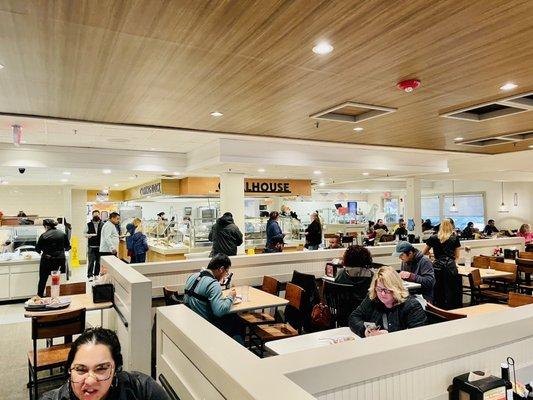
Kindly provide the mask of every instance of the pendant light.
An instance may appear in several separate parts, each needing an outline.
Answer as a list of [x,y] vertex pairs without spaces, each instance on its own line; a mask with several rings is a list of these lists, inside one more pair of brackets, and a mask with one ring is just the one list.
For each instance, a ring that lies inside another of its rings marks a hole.
[[499,213],[508,213],[509,211],[507,207],[504,202],[504,183],[502,180],[501,185],[501,204],[498,210]]
[[450,208],[449,212],[453,213],[457,213],[458,211],[457,207],[455,203],[455,193],[454,184],[454,180],[452,180],[452,205]]

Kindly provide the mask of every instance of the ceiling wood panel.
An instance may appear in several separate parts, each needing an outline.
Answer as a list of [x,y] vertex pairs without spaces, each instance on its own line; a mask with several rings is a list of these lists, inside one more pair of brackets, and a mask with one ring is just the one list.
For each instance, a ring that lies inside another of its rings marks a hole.
[[[60,0],[56,1],[0,0],[0,62],[6,66],[0,73],[0,112],[25,114],[104,122],[143,124],[256,135],[433,149],[494,153],[526,149],[530,142],[479,149],[469,149],[453,144],[453,138],[459,136],[470,139],[533,129],[533,112],[480,123],[445,119],[438,116],[439,111],[488,98],[509,96],[498,89],[504,82],[513,81],[520,85],[514,94],[533,89],[533,2],[526,0],[426,0],[396,1],[378,0],[337,2],[313,0],[279,1],[210,1],[204,0],[178,1]],[[365,131],[355,134],[352,124],[322,121],[317,129],[309,115],[345,101],[350,101],[399,108],[396,113],[360,123]],[[414,76],[422,81],[422,88],[406,95],[395,88],[396,81]],[[317,56],[310,50],[321,38],[330,40],[335,49],[330,55]],[[208,114],[216,109],[223,112],[223,118],[214,119]]]

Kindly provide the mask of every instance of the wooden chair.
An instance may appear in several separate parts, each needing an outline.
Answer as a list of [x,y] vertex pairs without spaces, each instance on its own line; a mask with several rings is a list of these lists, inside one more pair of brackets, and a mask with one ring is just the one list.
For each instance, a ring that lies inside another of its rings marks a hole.
[[254,343],[259,350],[261,358],[264,354],[264,344],[270,341],[282,339],[299,335],[302,327],[302,308],[305,291],[300,287],[291,283],[287,283],[285,293],[285,298],[290,302],[285,306],[284,319],[284,323],[267,324],[255,325],[251,327],[249,347],[252,350]]
[[[80,294],[86,294],[86,282],[78,282],[76,283],[68,283],[60,285],[60,291],[59,295],[64,296]],[[45,296],[50,298],[51,294],[51,287],[46,285],[45,292]]]
[[481,255],[479,256],[474,256],[472,262],[472,267],[477,268],[481,268],[485,269],[489,267],[490,263],[490,258],[486,256]]
[[532,282],[531,277],[533,273],[533,259],[518,258],[514,261],[518,269],[518,280],[517,278],[518,286],[518,290],[525,293],[529,294],[533,294],[533,286]]
[[164,287],[163,290],[164,294],[165,304],[167,306],[173,305],[182,304],[178,297],[178,291],[174,290],[169,287]]
[[[349,315],[357,308],[364,298],[361,298],[361,293],[367,293],[368,289],[368,283],[361,282],[361,285],[343,284],[332,282],[325,280],[323,284],[323,291],[326,304],[328,307],[332,316],[332,322],[335,327],[344,327],[348,326]],[[366,284],[366,288],[362,288],[360,287]]]
[[528,259],[533,260],[533,251],[522,251],[524,252],[519,252],[519,258]]
[[496,284],[500,284],[497,290],[507,293],[510,291],[516,291],[517,285],[517,265],[510,263],[490,261],[490,268],[495,270],[507,272],[512,273],[512,275],[501,277],[486,279],[489,281]]
[[530,304],[533,304],[533,296],[529,295],[522,294],[510,292],[509,295],[508,303],[509,307],[517,307]]
[[38,389],[38,383],[66,377],[68,371],[64,371],[59,375],[51,375],[47,377],[39,379],[36,377],[38,372],[64,366],[72,343],[60,344],[37,350],[37,341],[40,339],[51,339],[55,337],[70,336],[83,333],[85,329],[85,323],[86,311],[84,308],[78,310],[50,315],[32,317],[32,332],[33,350],[28,352],[28,367],[30,400],[39,398]]
[[470,287],[473,305],[478,304],[484,301],[488,301],[499,302],[507,303],[508,299],[508,295],[494,290],[488,289],[482,287],[482,281],[480,273],[478,269],[473,269],[468,276]]
[[[238,315],[241,322],[248,326],[253,325],[269,323],[275,322],[275,317],[268,313],[264,312],[264,309],[259,312],[246,312]],[[274,278],[269,276],[264,276],[262,285],[261,290],[268,293],[273,295],[278,296],[280,291],[280,282]]]
[[428,302],[425,309],[427,320],[428,318],[428,324],[431,324],[443,322],[459,319],[466,318],[466,315],[455,313],[439,308]]

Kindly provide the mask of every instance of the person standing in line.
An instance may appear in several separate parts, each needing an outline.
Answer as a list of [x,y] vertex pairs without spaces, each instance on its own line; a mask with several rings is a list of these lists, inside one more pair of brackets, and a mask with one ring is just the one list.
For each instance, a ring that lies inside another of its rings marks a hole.
[[134,263],[136,262],[134,249],[133,246],[133,234],[134,236],[136,230],[136,226],[132,223],[127,223],[126,228],[127,233],[125,238],[127,251],[130,258],[130,263]]
[[120,214],[116,212],[111,212],[109,218],[103,226],[101,232],[101,237],[100,246],[99,250],[100,256],[113,255],[118,257],[119,241],[119,232],[117,226],[120,222]]
[[149,248],[147,238],[143,232],[143,228],[141,224],[141,219],[135,218],[133,222],[134,227],[135,231],[132,237],[132,248],[134,260],[131,262],[138,263],[142,263],[146,262],[146,254]]
[[280,227],[278,222],[279,218],[279,212],[275,211],[271,211],[269,216],[269,220],[267,221],[266,230],[266,243],[265,248],[273,248],[273,239],[280,237],[283,239],[285,235],[283,233]]
[[234,222],[232,214],[230,212],[226,212],[220,217],[212,227],[208,237],[209,241],[213,242],[210,257],[212,257],[218,254],[224,254],[228,256],[233,256],[237,254],[237,247],[243,243],[243,237],[242,233]]
[[87,277],[90,281],[95,275],[99,275],[100,271],[99,249],[100,245],[101,235],[103,224],[100,218],[100,212],[97,210],[93,210],[92,215],[92,219],[88,222],[84,232],[85,237],[88,239],[88,258]]
[[322,242],[322,226],[317,212],[310,213],[311,222],[308,226],[305,231],[306,241],[305,247],[309,250],[318,250],[319,246]]
[[35,248],[37,252],[41,254],[41,257],[39,271],[39,279],[37,293],[39,297],[44,297],[45,293],[45,288],[48,277],[52,271],[59,270],[62,272],[66,272],[66,262],[65,251],[71,250],[70,244],[66,234],[56,228],[57,222],[51,219],[44,219],[43,224],[46,230],[39,238]]

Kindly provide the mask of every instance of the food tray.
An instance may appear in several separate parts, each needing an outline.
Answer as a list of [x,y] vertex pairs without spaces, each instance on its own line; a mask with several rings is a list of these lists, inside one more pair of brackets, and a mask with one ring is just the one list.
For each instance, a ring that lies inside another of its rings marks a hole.
[[[30,303],[30,300],[24,303],[24,306],[27,311],[46,311],[62,309],[67,308],[71,303],[71,299],[68,297],[59,298],[59,303],[45,304],[34,304]],[[49,298],[45,298],[44,301],[49,301]]]

